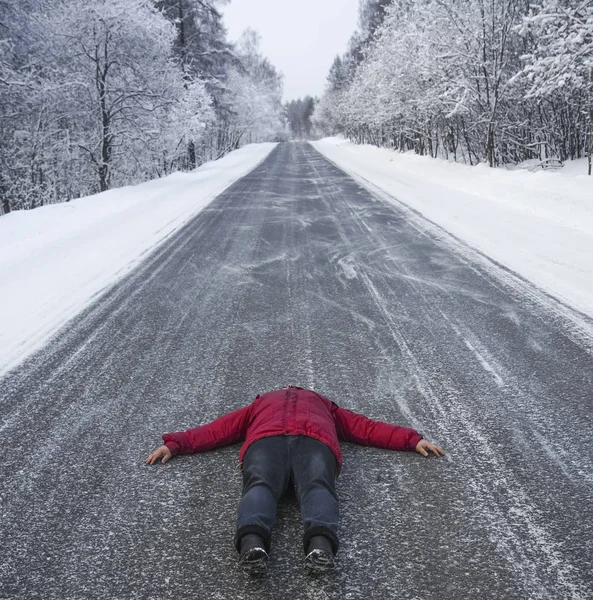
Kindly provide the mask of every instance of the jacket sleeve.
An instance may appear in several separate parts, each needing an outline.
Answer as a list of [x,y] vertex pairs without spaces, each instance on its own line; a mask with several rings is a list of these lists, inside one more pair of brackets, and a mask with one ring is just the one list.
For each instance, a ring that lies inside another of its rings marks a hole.
[[405,450],[414,451],[422,436],[413,429],[370,419],[364,416],[339,407],[334,404],[334,418],[339,439],[363,445],[394,450]]
[[164,442],[173,455],[203,452],[245,440],[247,430],[251,420],[252,405],[248,406],[222,416],[210,423],[183,432],[167,433],[162,436]]

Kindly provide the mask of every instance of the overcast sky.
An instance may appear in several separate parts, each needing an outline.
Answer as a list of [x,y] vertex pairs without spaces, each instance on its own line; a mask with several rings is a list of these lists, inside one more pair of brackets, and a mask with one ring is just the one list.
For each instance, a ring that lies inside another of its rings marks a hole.
[[335,56],[344,52],[349,38],[355,30],[358,17],[358,0],[232,0],[228,6],[222,7],[229,40],[235,41],[248,26],[254,29],[261,35],[261,51],[284,76],[284,101],[292,100],[307,95],[322,96],[329,68]]

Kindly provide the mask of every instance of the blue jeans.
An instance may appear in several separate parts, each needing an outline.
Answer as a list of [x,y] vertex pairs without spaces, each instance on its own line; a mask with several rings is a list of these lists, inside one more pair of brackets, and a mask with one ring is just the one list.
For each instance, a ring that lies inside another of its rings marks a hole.
[[324,535],[331,541],[335,554],[339,545],[337,531],[339,510],[335,484],[338,468],[335,456],[328,446],[316,439],[304,436],[273,436],[260,439],[250,445],[243,459],[243,494],[238,508],[235,544],[239,551],[241,536],[253,532],[263,539],[267,552],[270,548],[271,530],[276,515],[277,503],[292,482],[300,507],[304,530],[304,548],[306,553],[311,536]]

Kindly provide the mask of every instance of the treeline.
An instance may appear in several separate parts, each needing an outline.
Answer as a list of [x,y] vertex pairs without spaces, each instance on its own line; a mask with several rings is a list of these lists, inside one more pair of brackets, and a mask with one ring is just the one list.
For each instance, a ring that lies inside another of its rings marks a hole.
[[285,104],[285,115],[287,132],[290,138],[296,140],[307,140],[312,138],[313,130],[312,116],[313,116],[317,100],[310,96],[306,96],[302,99],[292,100]]
[[329,73],[327,89],[314,114],[314,125],[327,134],[341,133],[359,143],[368,143],[435,156],[449,157],[470,163],[487,162],[490,166],[536,159],[544,165],[549,161],[573,159],[589,156],[590,175],[593,137],[593,0],[361,0],[359,28],[352,37],[347,52],[336,58]]
[[249,30],[236,45],[229,44],[218,7],[224,0],[0,0],[0,213],[62,201],[188,169],[223,155],[245,143],[269,140],[282,130],[282,79],[273,66],[259,52],[257,35]]

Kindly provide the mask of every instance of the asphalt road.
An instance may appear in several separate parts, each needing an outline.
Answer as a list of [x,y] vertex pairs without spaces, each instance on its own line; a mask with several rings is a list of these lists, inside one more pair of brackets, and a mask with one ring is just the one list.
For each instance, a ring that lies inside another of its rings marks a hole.
[[[378,599],[593,599],[593,365],[590,338],[570,319],[570,312],[411,212],[362,187],[305,144],[281,144],[254,172],[237,182],[25,364],[0,381],[1,501],[0,599]],[[267,579],[254,583],[238,571],[232,541],[235,510],[241,490],[236,446],[200,455],[178,457],[166,465],[144,466],[144,459],[160,442],[160,433],[190,428],[252,401],[256,394],[289,384],[313,388],[350,409],[416,429],[448,450],[446,458],[436,459],[344,444],[344,470],[337,483],[341,502],[341,551],[336,572],[323,578],[310,580],[301,567],[301,526],[293,497],[281,503]]]

